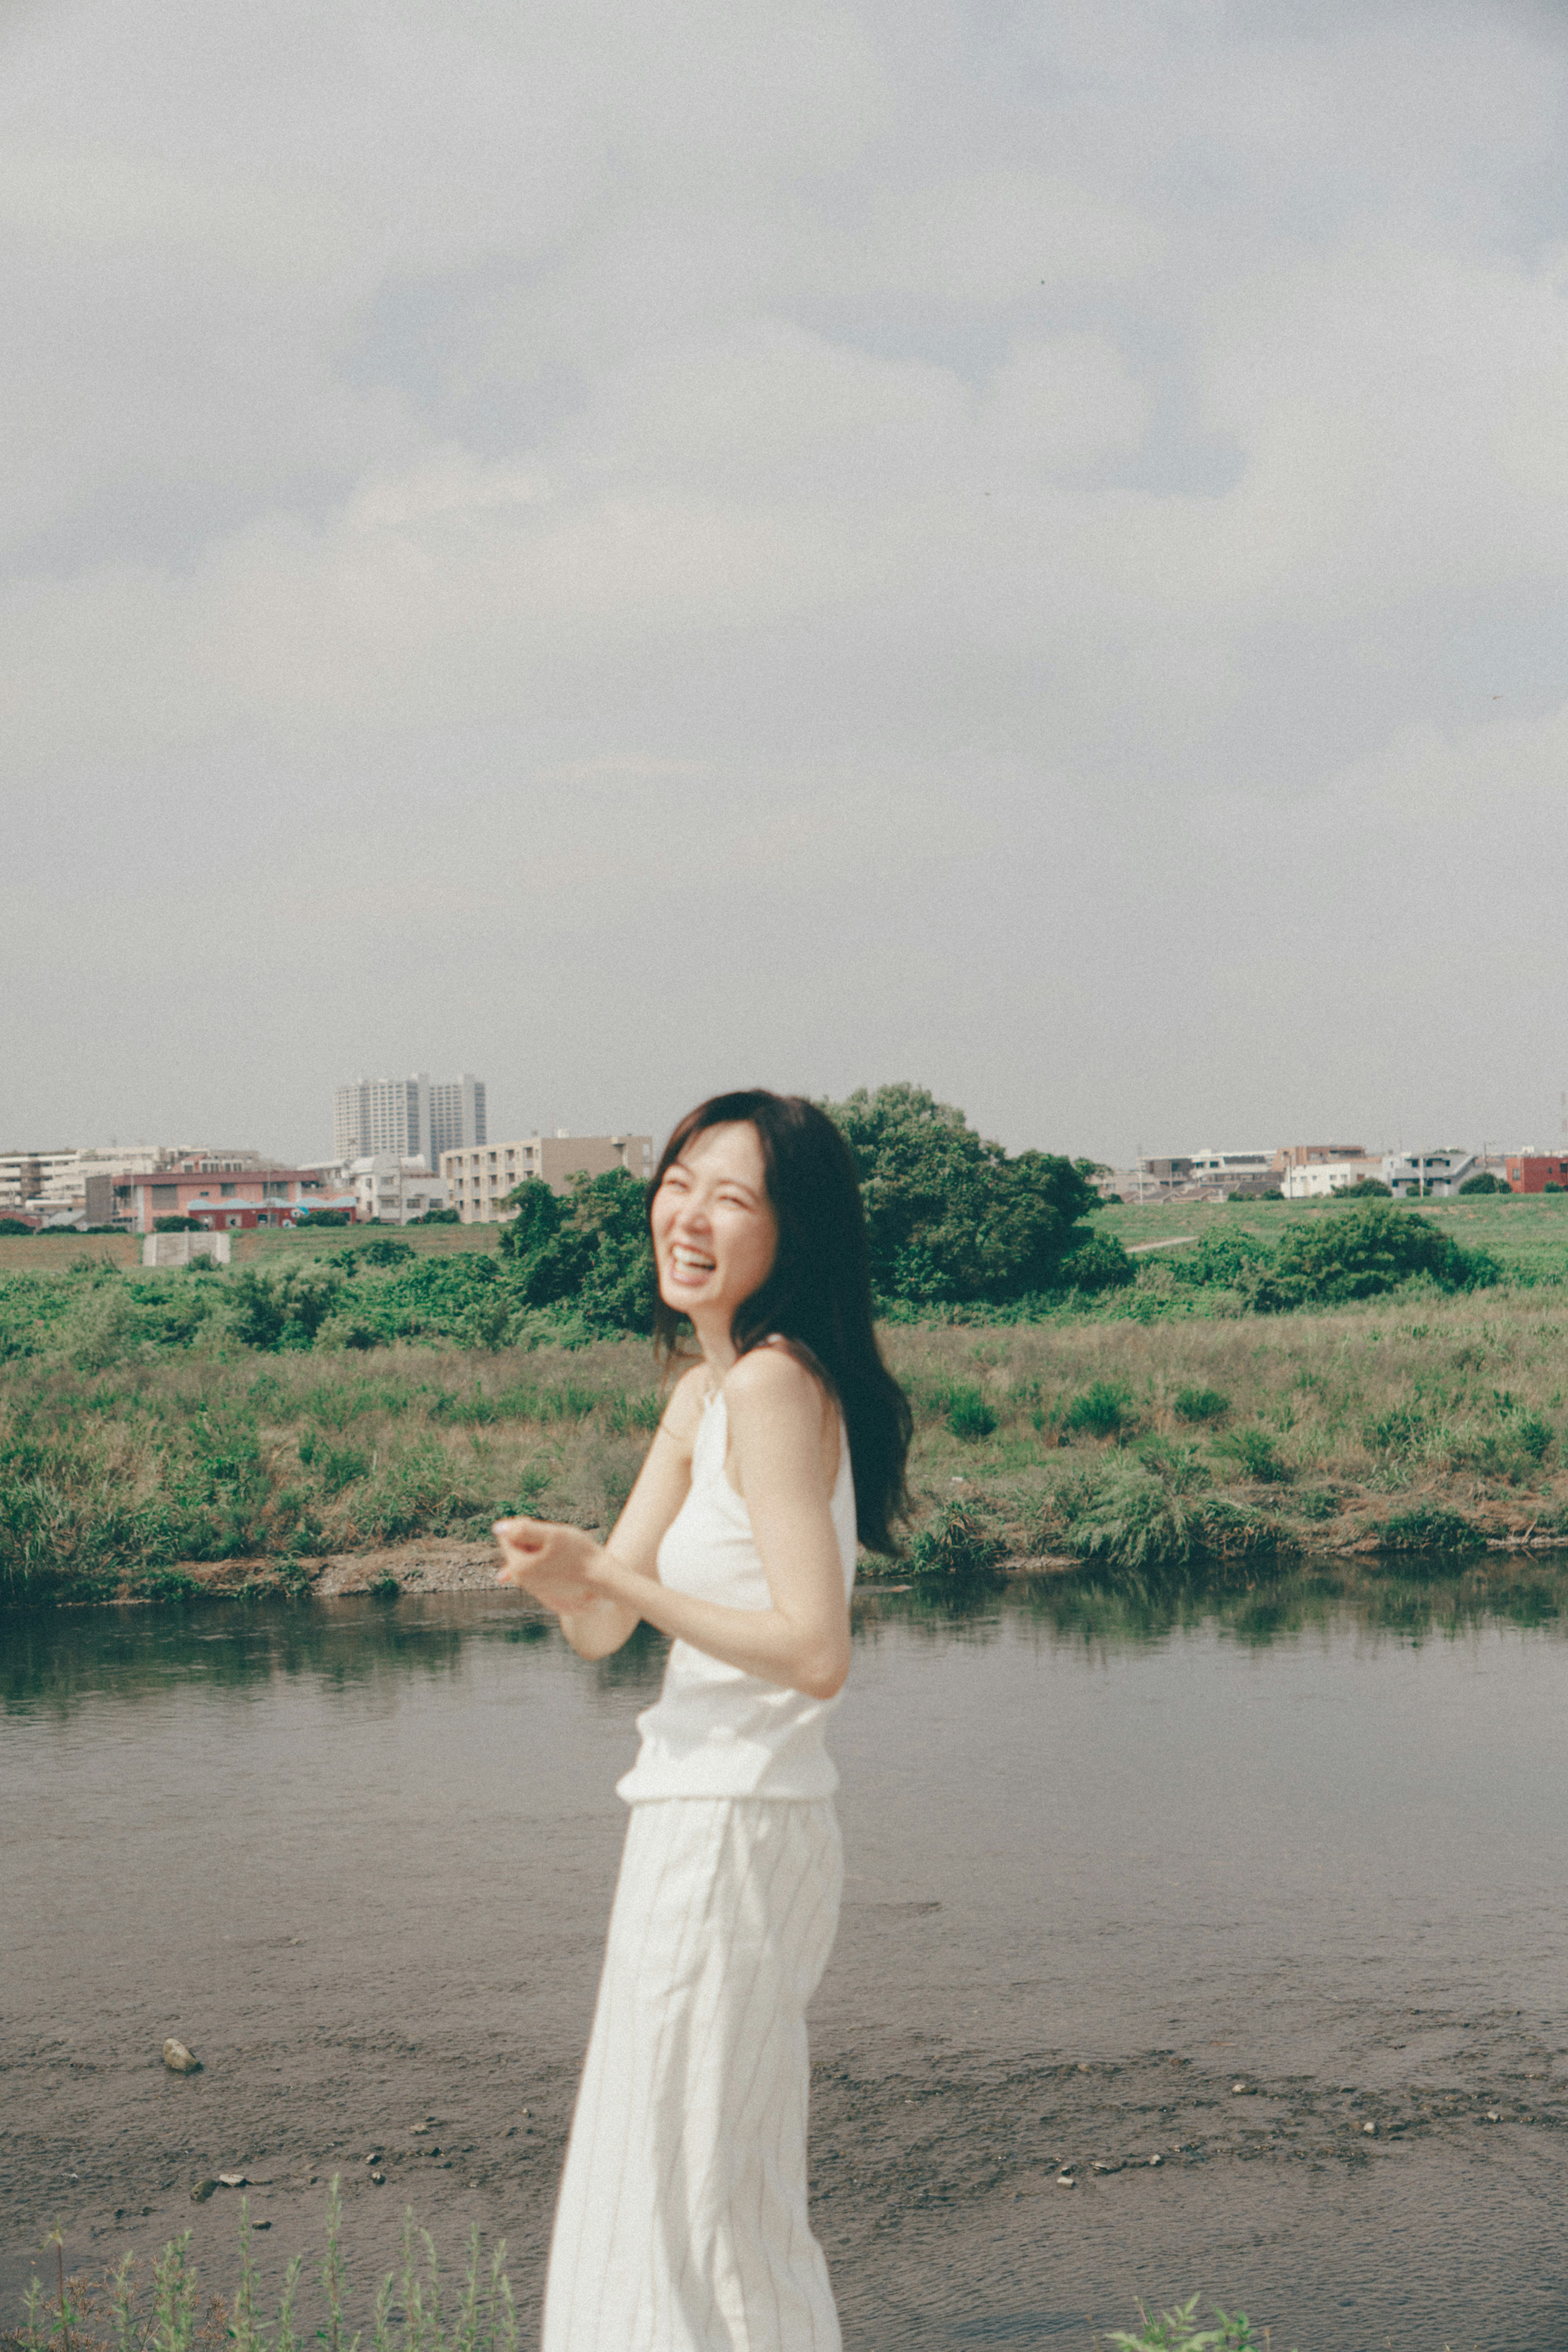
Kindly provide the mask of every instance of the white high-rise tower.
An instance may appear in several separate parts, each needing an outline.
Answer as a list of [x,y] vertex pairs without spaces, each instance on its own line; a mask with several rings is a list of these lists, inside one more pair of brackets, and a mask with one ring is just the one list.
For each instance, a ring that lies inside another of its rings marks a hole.
[[486,1137],[486,1086],[470,1073],[434,1084],[427,1074],[415,1074],[404,1078],[360,1079],[334,1089],[334,1159],[340,1163],[372,1155],[390,1155],[398,1160],[423,1159],[433,1172],[439,1168],[441,1151],[485,1143]]

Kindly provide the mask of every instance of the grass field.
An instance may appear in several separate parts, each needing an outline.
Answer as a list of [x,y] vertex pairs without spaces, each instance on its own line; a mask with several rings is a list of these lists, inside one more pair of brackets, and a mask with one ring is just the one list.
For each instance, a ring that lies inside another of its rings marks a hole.
[[[1490,1195],[1411,1204],[1415,1213],[1429,1218],[1466,1247],[1485,1249],[1496,1256],[1510,1274],[1525,1280],[1568,1279],[1568,1194],[1557,1195]],[[1351,1203],[1255,1202],[1219,1204],[1186,1203],[1113,1206],[1097,1213],[1096,1228],[1115,1234],[1128,1249],[1188,1234],[1197,1238],[1212,1230],[1242,1231],[1271,1243],[1291,1224],[1315,1223],[1346,1213]]]
[[[1251,1576],[1271,1560],[1360,1545],[1417,1559],[1492,1538],[1541,1541],[1568,1532],[1568,1298],[1540,1289],[1264,1318],[1061,1321],[992,1328],[894,1327],[887,1348],[915,1409],[913,1540],[900,1573],[971,1576],[1024,1558],[1078,1558],[1130,1575],[1183,1570],[1199,1562]],[[522,1507],[602,1528],[621,1507],[659,1411],[659,1381],[649,1344],[629,1339],[583,1348],[490,1350],[434,1346],[290,1353],[139,1354],[95,1371],[33,1359],[0,1370],[0,1588],[16,1600],[177,1589],[183,1563],[265,1559],[303,1590],[312,1559],[432,1534],[483,1538],[494,1516]]]

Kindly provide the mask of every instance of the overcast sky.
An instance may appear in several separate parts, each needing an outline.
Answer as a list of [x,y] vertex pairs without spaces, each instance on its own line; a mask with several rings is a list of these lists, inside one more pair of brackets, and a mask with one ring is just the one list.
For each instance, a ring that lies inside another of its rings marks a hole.
[[326,1153],[333,1083],[361,1073],[478,1071],[498,1131],[664,1128],[697,1096],[741,1082],[822,1093],[909,1077],[1009,1142],[1103,1155],[1295,1141],[1548,1140],[1568,1081],[1568,19],[1560,6],[1358,0],[5,0],[0,28],[0,727],[4,728],[2,1145],[180,1139]]

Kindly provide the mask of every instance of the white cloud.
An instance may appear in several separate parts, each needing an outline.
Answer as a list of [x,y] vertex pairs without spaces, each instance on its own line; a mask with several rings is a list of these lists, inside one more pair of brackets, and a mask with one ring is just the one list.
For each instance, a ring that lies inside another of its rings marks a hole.
[[[1260,15],[1212,0],[1097,0],[1020,17],[952,0],[693,0],[653,13],[609,0],[247,8],[241,0],[56,0],[0,34],[0,423],[12,460],[0,498],[0,723],[8,773],[49,815],[22,831],[51,938],[87,921],[129,953],[151,900],[96,897],[94,830],[134,807],[176,823],[204,779],[246,776],[243,810],[288,810],[249,850],[296,956],[365,957],[390,1041],[413,1003],[402,943],[421,903],[431,953],[479,922],[508,837],[534,845],[513,887],[549,895],[553,937],[591,934],[597,873],[647,958],[676,919],[721,938],[773,882],[793,920],[734,935],[769,940],[763,1026],[790,992],[823,1013],[830,1061],[905,1050],[909,987],[929,1009],[931,1073],[1012,1032],[1008,992],[1047,986],[1089,1024],[1082,1068],[980,1054],[994,1118],[1021,1138],[1063,1118],[1099,1149],[1128,1140],[1102,1083],[1176,951],[1235,993],[1231,1076],[1202,1076],[1206,1129],[1257,1125],[1247,1089],[1271,1013],[1248,1006],[1210,880],[1271,905],[1294,825],[1330,826],[1343,857],[1389,856],[1391,795],[1453,811],[1463,855],[1420,864],[1426,921],[1469,920],[1463,864],[1508,920],[1508,861],[1481,844],[1544,824],[1542,793],[1497,777],[1553,773],[1568,477],[1568,252],[1557,183],[1567,46],[1553,18],[1495,7],[1346,5]],[[193,892],[230,893],[246,817],[231,809],[193,837]],[[1127,1054],[1124,1086],[1172,1122],[1193,1064]],[[1291,922],[1333,932],[1345,894],[1309,854]],[[506,1051],[505,992],[454,990],[448,1013],[495,1024],[455,1055]],[[835,1007],[806,975],[852,919],[853,992]],[[1316,1033],[1306,1063],[1352,1086],[1358,1044]],[[236,929],[182,902],[214,971]],[[77,1021],[68,987],[37,1017]]]

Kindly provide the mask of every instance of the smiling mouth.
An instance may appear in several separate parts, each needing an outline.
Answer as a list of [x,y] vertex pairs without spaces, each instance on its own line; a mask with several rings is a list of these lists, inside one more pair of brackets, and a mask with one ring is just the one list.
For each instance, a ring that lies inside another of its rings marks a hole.
[[702,1278],[716,1270],[716,1260],[678,1243],[673,1246],[671,1254],[672,1267],[674,1272],[689,1278]]

